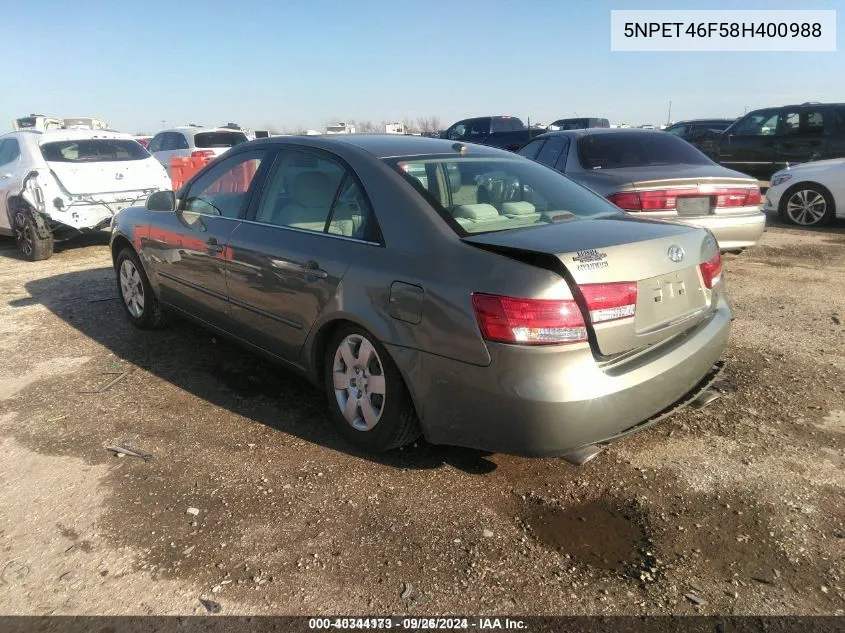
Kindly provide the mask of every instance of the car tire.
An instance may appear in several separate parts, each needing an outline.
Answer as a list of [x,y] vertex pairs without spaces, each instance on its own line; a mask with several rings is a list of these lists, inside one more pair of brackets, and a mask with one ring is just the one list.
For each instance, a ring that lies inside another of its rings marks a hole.
[[137,254],[130,248],[126,247],[120,251],[115,261],[115,267],[118,291],[123,308],[133,325],[142,329],[153,329],[158,327],[164,322],[160,303],[153,290]]
[[39,261],[48,259],[52,256],[54,249],[54,243],[52,234],[44,221],[28,208],[19,207],[12,212],[14,237],[19,251],[27,261]]
[[384,347],[366,330],[350,324],[339,327],[333,332],[327,344],[324,366],[325,385],[332,416],[339,430],[348,441],[359,448],[374,452],[388,451],[411,443],[421,435],[421,429],[410,394],[398,369]]
[[813,183],[798,183],[785,191],[781,197],[778,211],[781,218],[790,223],[806,227],[823,226],[829,223],[835,215],[835,203],[832,196],[828,190],[820,185]]

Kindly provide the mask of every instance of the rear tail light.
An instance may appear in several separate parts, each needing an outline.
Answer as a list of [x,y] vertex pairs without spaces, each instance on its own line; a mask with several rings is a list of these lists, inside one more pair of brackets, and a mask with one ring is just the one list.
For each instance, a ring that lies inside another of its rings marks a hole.
[[473,306],[483,336],[486,340],[502,342],[534,345],[572,343],[587,341],[587,332],[581,312],[575,300],[544,300],[515,298],[475,293],[472,297]]
[[634,316],[636,308],[637,296],[637,284],[633,282],[624,282],[620,283],[596,284],[581,285],[580,289],[588,307],[592,323],[596,324]]
[[727,188],[702,191],[696,188],[690,188],[633,192],[620,192],[609,195],[607,199],[626,211],[653,211],[672,210],[676,208],[677,198],[690,196],[695,197],[703,196],[710,197],[715,208],[725,208],[760,205],[761,201],[761,193],[759,187],[750,188]]
[[191,158],[209,158],[214,156],[214,150],[196,150],[191,152]]
[[616,193],[608,196],[609,201],[621,208],[625,210],[634,211],[642,211],[642,206],[640,196],[636,193]]
[[[582,342],[587,340],[587,329],[580,309],[576,300],[544,300],[515,298],[476,293],[472,295],[473,305],[482,334],[486,340],[510,343],[538,345]],[[597,324],[635,316],[637,296],[637,284],[633,282],[603,284],[587,284],[579,287],[589,311],[591,322]]]
[[699,265],[705,287],[711,289],[720,282],[722,269],[721,260],[721,255],[718,250],[715,255],[709,260]]

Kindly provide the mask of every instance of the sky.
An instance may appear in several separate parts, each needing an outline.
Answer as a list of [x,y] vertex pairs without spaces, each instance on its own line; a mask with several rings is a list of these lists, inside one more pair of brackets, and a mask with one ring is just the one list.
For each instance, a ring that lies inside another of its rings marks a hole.
[[397,121],[437,116],[443,129],[460,118],[504,113],[541,123],[577,115],[609,118],[612,123],[666,123],[671,100],[671,119],[739,116],[747,109],[790,103],[845,101],[845,43],[840,35],[837,52],[681,53],[610,52],[610,9],[837,9],[837,33],[845,33],[845,0],[807,0],[798,7],[793,0],[651,0],[607,2],[603,0],[427,0],[423,2],[296,0],[183,0],[122,2],[78,0],[42,0],[27,4],[16,28],[7,20],[0,46],[4,80],[0,93],[0,132],[9,130],[13,119],[35,112],[59,117],[92,116],[106,120],[113,128],[132,133],[153,133],[163,127],[193,123],[217,126],[231,121],[255,129],[320,129],[333,120]]

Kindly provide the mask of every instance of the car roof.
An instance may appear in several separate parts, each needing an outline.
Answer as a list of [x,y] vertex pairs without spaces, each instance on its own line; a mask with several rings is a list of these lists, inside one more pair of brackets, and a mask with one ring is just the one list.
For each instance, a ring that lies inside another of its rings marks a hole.
[[811,107],[814,106],[823,106],[827,107],[832,106],[845,106],[845,102],[833,102],[829,103],[813,102],[805,102],[798,104],[793,104],[779,105],[757,108],[754,110],[748,112],[748,113],[760,111],[787,108]]
[[230,128],[197,126],[186,125],[184,126],[178,126],[159,131],[157,134],[168,132],[184,132],[188,131],[194,133],[219,132],[217,131],[228,132],[236,132],[245,133],[241,130],[234,130]]
[[40,136],[39,143],[66,140],[79,140],[103,138],[106,139],[134,139],[131,134],[107,130],[75,129],[60,129],[40,132]]
[[734,118],[703,118],[701,119],[680,120],[673,123],[667,127],[671,127],[682,124],[698,123],[707,122],[732,122],[738,119]]
[[[632,128],[586,128],[588,129],[569,130],[551,131],[535,137],[534,140],[556,136],[572,136],[580,138],[584,136],[600,134],[655,134],[664,135],[663,130],[654,129]],[[664,136],[674,137],[670,133]]]
[[456,154],[455,144],[468,147],[468,153],[459,155],[514,157],[513,153],[494,148],[470,143],[457,142],[450,140],[410,135],[382,134],[340,134],[338,135],[307,135],[264,138],[251,142],[261,144],[296,144],[329,150],[340,145],[352,146],[365,151],[378,158],[399,157],[418,155]]

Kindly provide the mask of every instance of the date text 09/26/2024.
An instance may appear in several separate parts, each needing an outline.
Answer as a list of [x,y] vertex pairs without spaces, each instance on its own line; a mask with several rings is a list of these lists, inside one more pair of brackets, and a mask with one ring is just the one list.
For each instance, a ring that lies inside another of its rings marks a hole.
[[343,617],[334,618],[308,618],[308,629],[315,630],[344,629],[349,630],[372,629],[394,629],[413,631],[440,630],[527,630],[527,625],[524,620],[498,617],[477,617],[473,618],[453,617],[369,617],[362,618]]

